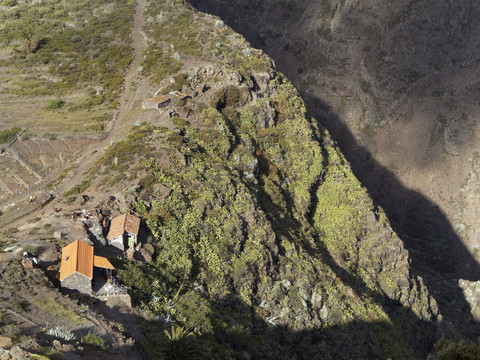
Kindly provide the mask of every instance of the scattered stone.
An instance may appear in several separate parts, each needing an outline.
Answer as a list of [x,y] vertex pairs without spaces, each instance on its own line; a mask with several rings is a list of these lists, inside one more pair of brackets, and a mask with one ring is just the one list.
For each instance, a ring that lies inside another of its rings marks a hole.
[[32,259],[28,258],[23,258],[21,263],[24,268],[27,269],[32,269],[33,267],[33,263]]
[[8,360],[12,359],[7,350],[0,349],[0,360]]
[[134,258],[135,250],[131,248],[130,248],[126,250],[126,256],[127,260],[132,261]]
[[12,341],[9,337],[5,337],[0,335],[0,348],[5,349],[3,348],[8,348],[12,346]]
[[74,345],[70,344],[64,344],[63,346],[62,344],[61,351],[64,352],[71,352],[75,351],[75,349]]
[[30,359],[30,355],[32,355],[21,348],[17,345],[16,345],[9,351],[9,355],[10,355],[12,359],[21,360],[25,360]]
[[58,340],[53,340],[53,343],[52,343],[56,350],[61,351],[62,347],[62,345],[60,341]]

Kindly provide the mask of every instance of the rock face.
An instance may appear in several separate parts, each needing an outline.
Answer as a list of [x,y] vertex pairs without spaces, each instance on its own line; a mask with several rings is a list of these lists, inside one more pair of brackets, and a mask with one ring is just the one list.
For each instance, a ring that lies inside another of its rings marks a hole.
[[480,320],[480,282],[478,281],[474,282],[461,279],[460,278],[459,283],[460,287],[463,291],[465,298],[467,302],[470,306],[472,315],[475,320],[478,321]]
[[[144,67],[142,74],[149,77],[151,94],[164,84],[163,93],[180,90],[193,97],[181,105],[171,103],[149,123],[138,124],[124,140],[116,142],[99,161],[93,188],[106,182],[102,174],[116,175],[111,159],[124,155],[126,165],[138,164],[145,172],[138,184],[128,184],[136,211],[146,220],[155,244],[155,253],[147,267],[132,261],[118,272],[131,291],[134,305],[140,304],[167,324],[173,321],[202,334],[202,338],[219,345],[207,358],[252,357],[267,359],[282,358],[318,358],[320,352],[328,358],[424,358],[435,338],[439,307],[430,295],[422,276],[411,272],[408,253],[402,241],[393,230],[384,211],[376,205],[354,175],[349,164],[323,126],[307,113],[305,104],[287,78],[277,71],[271,60],[261,51],[251,48],[245,40],[214,18],[185,6],[169,4],[149,7],[145,30],[150,46],[146,51],[146,62],[157,45],[179,59],[187,59],[180,73],[155,81],[156,67]],[[197,29],[186,33],[184,27],[173,29],[180,20]],[[164,197],[159,195],[152,183],[170,190]],[[249,340],[233,346],[235,334]],[[183,110],[191,106],[194,116]],[[346,338],[352,346],[345,350]],[[103,187],[105,197],[112,195]],[[211,35],[197,37],[206,31]],[[137,152],[124,153],[131,148]]]
[[3,360],[25,360],[29,359],[32,354],[24,350],[20,347],[16,345],[9,350],[5,350],[0,348],[0,359]]
[[[299,89],[310,109],[329,130],[350,163],[354,172],[377,204],[381,205],[410,254],[412,269],[438,301],[440,310],[454,325],[455,331],[448,327],[444,330],[456,337],[456,331],[474,339],[479,326],[470,313],[457,312],[455,306],[468,307],[458,283],[458,278],[477,280],[480,275],[477,256],[479,245],[478,217],[479,207],[477,190],[478,184],[479,124],[476,120],[480,111],[477,93],[480,81],[477,58],[480,54],[479,9],[472,0],[439,3],[431,0],[385,2],[375,1],[259,1],[254,4],[241,0],[234,0],[227,5],[217,0],[195,1],[191,3],[199,9],[218,15],[255,45],[265,50]],[[449,297],[456,298],[457,305],[450,301]]]
[[7,348],[11,347],[13,344],[11,339],[7,337],[1,336],[0,337],[0,348],[4,349]]
[[464,189],[467,180],[480,169],[475,154],[479,151],[477,138],[479,105],[476,94],[480,80],[477,69],[480,36],[476,30],[479,25],[479,10],[474,1],[466,0],[454,3],[445,2],[440,5],[433,0],[387,2],[367,1],[300,1],[279,3],[275,1],[258,2],[256,6],[246,6],[242,0],[232,1],[227,8],[215,0],[193,2],[197,7],[217,14],[256,45],[265,49],[305,96],[311,110],[321,118],[353,165],[356,174],[385,209],[402,233],[418,234],[417,228],[413,230],[405,210],[428,214],[429,219],[436,216],[427,208],[417,208],[415,197],[403,196],[394,186],[371,169],[379,166],[398,177],[405,187],[417,190],[437,204],[458,232],[460,241],[471,251],[480,246],[476,229],[478,208],[476,196],[472,191]]

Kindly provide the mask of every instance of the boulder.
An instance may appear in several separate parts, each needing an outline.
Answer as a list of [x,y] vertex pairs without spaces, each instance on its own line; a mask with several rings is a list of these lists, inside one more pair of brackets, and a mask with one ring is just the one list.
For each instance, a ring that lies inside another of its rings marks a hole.
[[12,345],[12,341],[9,337],[1,336],[0,334],[0,348],[4,349],[6,348],[10,348],[13,344]]

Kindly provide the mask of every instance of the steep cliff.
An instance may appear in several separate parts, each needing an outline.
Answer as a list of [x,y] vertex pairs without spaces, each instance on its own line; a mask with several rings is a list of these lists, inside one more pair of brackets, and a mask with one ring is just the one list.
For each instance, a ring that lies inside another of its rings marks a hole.
[[[76,209],[88,204],[106,214],[127,208],[142,217],[149,230],[137,260],[112,259],[137,308],[146,340],[141,345],[150,358],[161,358],[170,351],[183,351],[183,358],[291,359],[424,358],[445,329],[458,336],[458,317],[445,316],[424,282],[433,279],[410,269],[411,254],[391,226],[388,216],[363,188],[324,125],[308,112],[296,89],[263,51],[252,48],[247,41],[218,18],[199,11],[182,1],[151,1],[137,3],[133,34],[134,62],[127,68],[130,58],[116,58],[122,65],[112,75],[127,74],[122,93],[118,81],[110,88],[102,85],[109,77],[95,78],[111,97],[96,105],[120,105],[119,116],[107,125],[108,113],[102,119],[108,129],[113,129],[47,185],[58,195],[52,206]],[[79,40],[113,38],[109,46],[117,42],[114,29],[96,35],[102,21],[108,24],[115,5],[97,0],[88,11],[102,16],[90,27],[86,25]],[[268,7],[269,3],[252,2],[246,12],[250,17],[263,11],[293,24],[302,13],[296,1]],[[324,0],[322,34],[334,23],[335,9]],[[87,46],[71,53],[69,79],[76,78],[75,57],[85,52],[99,61]],[[50,53],[46,45],[35,54],[19,54],[35,64]],[[349,42],[342,48],[324,44],[338,56],[347,56]],[[77,91],[83,84],[71,82],[71,88],[51,91],[58,97],[58,91]],[[356,11],[351,3],[338,3],[346,14]],[[432,251],[432,263],[443,265],[445,260]],[[75,31],[61,28],[61,33],[68,39],[77,35]],[[282,46],[284,52],[298,52],[292,44]],[[132,2],[126,2],[124,12],[132,15]],[[123,42],[129,37],[122,27]],[[457,284],[441,283],[448,289]],[[57,70],[57,58],[50,71]],[[305,73],[300,68],[291,74]],[[92,99],[103,95],[90,93]],[[130,47],[122,43],[122,52]],[[99,64],[99,71],[109,72]]]
[[[111,145],[89,174],[90,191],[106,197],[128,187],[128,199],[146,221],[153,236],[153,260],[147,266],[139,263],[120,264],[122,278],[131,289],[137,305],[161,319],[166,326],[174,322],[195,331],[207,358],[343,358],[374,357],[419,358],[429,351],[436,335],[437,306],[420,278],[410,274],[408,253],[390,225],[385,213],[374,204],[323,126],[308,113],[297,91],[262,52],[251,48],[247,42],[218,19],[194,10],[189,6],[165,2],[147,3],[145,32],[147,43],[143,63],[138,70],[137,91],[133,100],[137,107],[145,99],[161,93],[172,100],[159,110],[139,110],[137,123],[126,138]],[[160,351],[155,345],[159,337],[151,335],[146,351],[152,356]],[[136,169],[136,175],[128,176],[129,169]]]
[[478,7],[471,1],[437,3],[429,0],[384,2],[376,1],[259,1],[255,2],[231,1],[227,7],[221,1],[191,1],[199,9],[218,15],[255,45],[265,50],[300,91],[310,110],[330,132],[351,164],[353,171],[377,203],[383,207],[396,232],[400,235],[410,253],[413,271],[422,277],[439,303],[442,314],[448,318],[448,333],[461,333],[474,339],[478,331],[464,324],[476,324],[458,283],[459,279],[478,280],[480,273],[478,263],[478,203],[477,198],[478,160],[478,60]]

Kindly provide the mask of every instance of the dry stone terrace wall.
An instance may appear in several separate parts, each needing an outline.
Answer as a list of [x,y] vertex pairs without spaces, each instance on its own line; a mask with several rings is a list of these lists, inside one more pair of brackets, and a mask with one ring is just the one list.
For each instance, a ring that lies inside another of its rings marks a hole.
[[97,140],[94,138],[87,138],[61,138],[51,139],[39,138],[23,139],[19,138],[11,144],[5,147],[5,151],[0,154],[0,200],[4,200],[8,198],[14,199],[27,193],[33,191],[43,185],[42,182],[45,177],[65,165],[76,156],[86,149],[91,144]]

